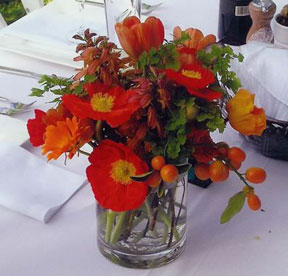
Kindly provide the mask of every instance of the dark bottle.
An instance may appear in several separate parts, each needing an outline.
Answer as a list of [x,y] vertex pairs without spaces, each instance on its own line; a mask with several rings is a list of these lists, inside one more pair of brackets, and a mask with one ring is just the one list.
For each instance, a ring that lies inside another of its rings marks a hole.
[[231,45],[242,45],[246,43],[246,37],[252,24],[252,20],[249,14],[249,10],[248,5],[253,0],[220,0],[219,14],[218,23],[218,37],[223,43]]

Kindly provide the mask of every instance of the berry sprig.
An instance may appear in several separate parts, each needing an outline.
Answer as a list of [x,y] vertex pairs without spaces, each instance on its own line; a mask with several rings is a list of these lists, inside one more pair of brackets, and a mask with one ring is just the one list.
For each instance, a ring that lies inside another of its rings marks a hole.
[[255,193],[255,188],[249,184],[251,183],[256,184],[263,183],[266,178],[266,173],[264,169],[256,167],[251,167],[247,169],[245,173],[240,173],[239,170],[246,158],[246,155],[244,151],[238,147],[230,147],[225,143],[221,142],[216,145],[218,154],[215,157],[213,161],[208,164],[204,163],[196,163],[194,170],[196,176],[201,180],[206,180],[210,179],[214,182],[224,181],[227,180],[231,170],[235,173],[245,185],[242,191],[233,196],[230,200],[222,216],[221,220],[222,224],[228,221],[237,213],[241,210],[247,197],[247,204],[251,210],[256,211],[261,208],[261,200]]

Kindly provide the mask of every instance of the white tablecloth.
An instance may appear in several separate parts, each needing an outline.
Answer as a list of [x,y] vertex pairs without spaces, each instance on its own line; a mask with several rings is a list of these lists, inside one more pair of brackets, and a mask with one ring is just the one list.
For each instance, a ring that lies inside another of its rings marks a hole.
[[[186,249],[181,257],[172,263],[158,269],[144,270],[127,269],[111,263],[99,253],[96,243],[95,199],[88,185],[78,192],[47,225],[0,207],[0,276],[52,276],[137,275],[159,275],[172,276],[176,275],[219,276],[288,276],[287,260],[288,252],[288,208],[287,204],[288,184],[288,162],[269,159],[258,154],[234,132],[229,127],[223,137],[217,139],[229,141],[231,145],[240,146],[247,152],[248,158],[244,168],[252,165],[264,167],[269,174],[265,184],[257,186],[257,192],[261,198],[265,212],[252,212],[245,206],[243,211],[226,225],[220,225],[220,217],[229,197],[241,189],[241,184],[233,174],[227,182],[213,184],[206,190],[190,185],[188,191],[189,205],[187,239]],[[200,2],[183,0],[164,0],[162,7],[153,14],[163,19],[168,31],[176,24],[184,27],[193,26],[202,29],[205,34],[217,31],[218,1],[212,0],[204,0]],[[30,58],[6,51],[0,51],[0,64],[42,73],[57,73],[63,76],[70,76],[73,72],[72,68]],[[0,74],[1,89],[0,94],[10,93],[20,98],[26,97],[31,87],[36,85],[35,81],[5,74]],[[88,160],[76,158],[65,168],[83,174]],[[35,12],[11,26],[11,32],[35,18],[39,12]],[[69,0],[56,0],[51,9],[57,10],[56,5],[60,5],[62,13]],[[40,156],[39,150],[26,144],[26,149]],[[54,163],[58,166],[64,167],[62,159]],[[56,34],[61,31],[60,27],[54,30]],[[24,120],[33,114],[20,117]],[[44,12],[48,14],[49,5]]]

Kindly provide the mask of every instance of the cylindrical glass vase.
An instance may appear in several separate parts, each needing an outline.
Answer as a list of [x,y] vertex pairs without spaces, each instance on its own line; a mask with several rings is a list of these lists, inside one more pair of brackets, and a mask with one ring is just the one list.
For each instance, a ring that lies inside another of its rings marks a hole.
[[113,262],[123,266],[137,268],[151,268],[161,266],[170,262],[176,258],[183,252],[186,239],[186,207],[187,177],[183,177],[182,180],[174,184],[166,185],[162,187],[152,189],[146,199],[142,206],[138,209],[125,212],[114,212],[97,206],[98,246],[102,254]]
[[135,16],[139,18],[140,18],[141,14],[141,0],[104,0],[105,8],[106,23],[107,31],[107,37],[108,35],[110,41],[113,42],[119,46],[120,46],[117,35],[115,31],[115,27],[114,27],[117,22],[122,22],[126,17],[131,16]]

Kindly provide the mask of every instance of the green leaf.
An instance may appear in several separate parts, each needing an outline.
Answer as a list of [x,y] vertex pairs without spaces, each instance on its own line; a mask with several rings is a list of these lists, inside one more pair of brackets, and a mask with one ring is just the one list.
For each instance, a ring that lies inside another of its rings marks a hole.
[[84,81],[86,82],[90,82],[88,83],[94,82],[97,78],[98,77],[94,74],[95,75],[85,75],[84,77]]
[[31,91],[30,96],[43,97],[43,95],[45,92],[46,91],[36,88],[32,88]]
[[147,180],[150,175],[151,175],[153,171],[150,171],[144,174],[135,176],[130,176],[131,179],[137,182],[142,182]]
[[167,130],[171,131],[176,130],[180,127],[184,125],[185,125],[186,121],[186,113],[185,109],[178,109],[172,112],[172,116],[171,120],[167,123],[166,128]]
[[226,208],[222,214],[221,219],[221,224],[227,223],[231,218],[239,212],[241,211],[245,202],[245,195],[244,191],[242,191],[235,194],[235,195],[231,197]]

